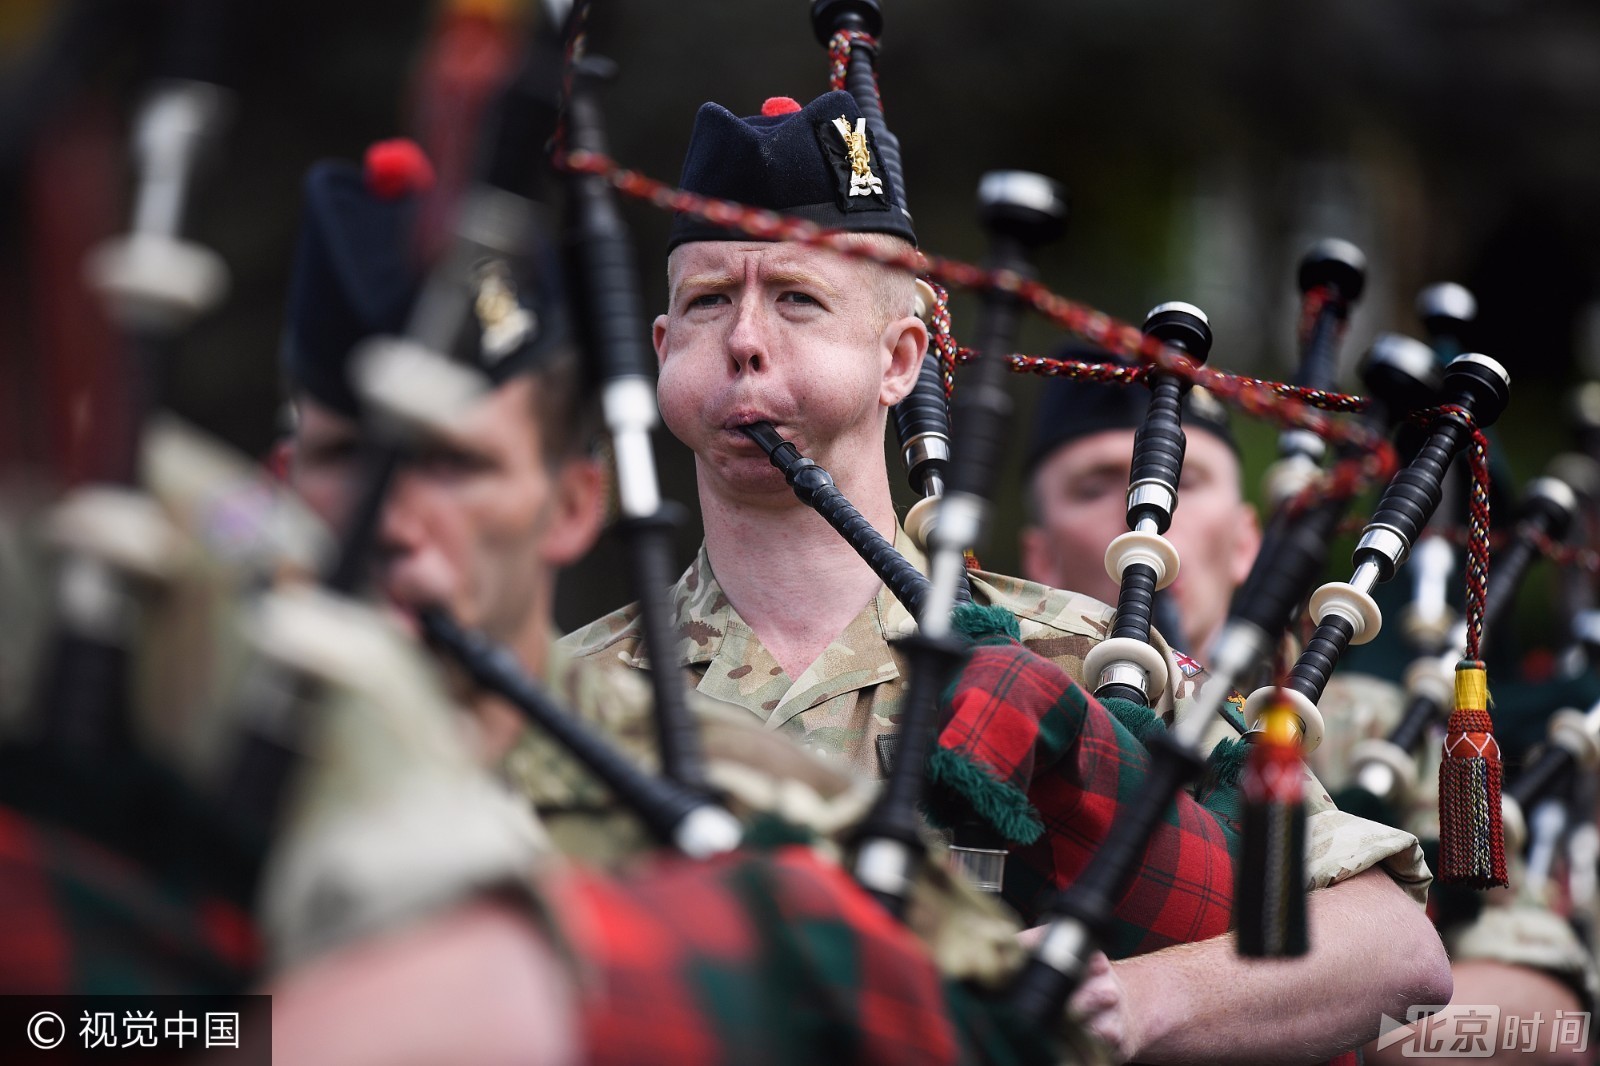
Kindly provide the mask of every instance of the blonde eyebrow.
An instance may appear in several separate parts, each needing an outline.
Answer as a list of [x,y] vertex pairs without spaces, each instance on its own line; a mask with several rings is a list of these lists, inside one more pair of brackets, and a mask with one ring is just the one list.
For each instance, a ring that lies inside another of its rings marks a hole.
[[767,276],[766,283],[770,285],[799,285],[815,287],[820,290],[830,299],[837,299],[840,291],[819,275],[808,272],[778,269]]
[[[837,299],[840,291],[818,274],[798,270],[778,269],[766,275],[762,283],[766,285],[803,285],[816,288],[830,299]],[[742,283],[742,279],[728,272],[717,272],[713,271],[684,275],[672,288],[671,299],[675,302],[680,292],[688,288],[722,290],[734,287]]]
[[729,272],[703,272],[682,277],[671,287],[674,300],[681,290],[692,287],[726,288],[735,284],[737,279]]

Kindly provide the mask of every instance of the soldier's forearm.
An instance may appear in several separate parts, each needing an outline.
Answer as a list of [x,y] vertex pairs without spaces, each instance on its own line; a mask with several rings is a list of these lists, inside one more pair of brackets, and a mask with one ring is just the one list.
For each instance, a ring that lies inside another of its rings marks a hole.
[[1236,956],[1233,934],[1121,961],[1113,965],[1126,991],[1130,1033],[1135,1037],[1137,1060],[1152,1063],[1229,1062],[1239,1064],[1317,1063],[1364,1043],[1377,1033],[1381,1013],[1402,1016],[1410,1003],[1447,1003],[1452,992],[1448,962],[1433,926],[1387,875],[1376,868],[1311,896],[1309,910],[1312,948],[1303,958],[1277,961],[1246,960]]

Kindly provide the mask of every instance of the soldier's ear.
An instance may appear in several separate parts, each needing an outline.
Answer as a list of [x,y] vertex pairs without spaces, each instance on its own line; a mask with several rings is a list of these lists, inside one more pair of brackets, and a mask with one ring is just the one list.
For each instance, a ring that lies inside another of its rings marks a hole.
[[916,316],[909,315],[888,323],[880,340],[887,357],[880,397],[880,402],[886,406],[893,406],[905,398],[916,384],[928,346],[929,334],[926,326]]
[[652,328],[652,339],[658,362],[658,368],[665,359],[664,341],[666,336],[668,317],[665,313],[655,317]]
[[280,484],[289,484],[295,453],[295,446],[292,436],[285,435],[274,442],[267,454],[263,464],[270,477]]
[[604,523],[606,495],[606,480],[599,460],[584,456],[566,460],[558,467],[554,480],[550,520],[541,539],[542,555],[551,566],[562,567],[575,563],[589,552],[597,540]]

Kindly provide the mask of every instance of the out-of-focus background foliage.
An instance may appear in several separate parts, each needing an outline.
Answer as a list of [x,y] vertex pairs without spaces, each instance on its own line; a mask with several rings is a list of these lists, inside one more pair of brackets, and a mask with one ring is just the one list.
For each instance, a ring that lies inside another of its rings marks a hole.
[[[1473,346],[1504,361],[1513,372],[1513,400],[1501,437],[1524,478],[1569,441],[1562,405],[1572,383],[1600,372],[1600,10],[1586,0],[1346,0],[1332,5],[1240,0],[1198,5],[1161,0],[1013,0],[984,4],[929,0],[886,0],[880,79],[888,120],[901,139],[911,204],[925,248],[970,260],[983,254],[971,200],[980,174],[998,167],[1037,169],[1067,184],[1074,209],[1067,239],[1039,257],[1042,276],[1061,293],[1135,322],[1155,302],[1186,298],[1209,311],[1218,336],[1212,365],[1272,377],[1286,377],[1293,350],[1296,260],[1315,237],[1344,236],[1367,252],[1370,279],[1344,348],[1347,369],[1380,329],[1418,333],[1411,302],[1422,285],[1447,278],[1468,285],[1481,304]],[[215,167],[197,191],[192,233],[225,256],[233,273],[232,297],[185,342],[170,394],[178,411],[250,452],[263,453],[276,430],[276,341],[304,168],[321,156],[357,157],[372,139],[408,132],[415,64],[439,6],[407,0],[284,1],[235,7],[225,67],[239,106]],[[82,193],[82,214],[113,230],[125,224],[120,135],[148,70],[151,30],[170,2],[0,0],[0,179],[5,199],[0,234],[0,434],[12,467],[40,458],[36,385],[64,345],[93,341],[94,302],[66,287],[72,272],[34,238],[41,195],[52,192],[58,212]],[[672,179],[697,105],[710,98],[749,114],[770,94],[809,98],[826,88],[827,58],[809,30],[807,0],[593,0],[590,48],[619,62],[620,75],[606,93],[613,154],[627,166]],[[15,91],[62,17],[88,11],[104,31],[48,92],[22,100]],[[568,627],[624,600],[614,560],[605,549],[566,584],[559,616]],[[650,308],[661,306],[664,215],[630,204]],[[985,563],[999,570],[1016,564],[1017,477],[1009,476]],[[692,469],[681,448],[662,441],[668,493],[692,505]],[[1244,431],[1252,488],[1270,459],[1272,433]],[[41,326],[40,307],[63,300],[82,309],[73,329]],[[1034,325],[1023,347],[1045,354],[1061,339]],[[974,321],[972,301],[955,303],[957,336]],[[1016,380],[1019,411],[1029,413],[1033,381]]]

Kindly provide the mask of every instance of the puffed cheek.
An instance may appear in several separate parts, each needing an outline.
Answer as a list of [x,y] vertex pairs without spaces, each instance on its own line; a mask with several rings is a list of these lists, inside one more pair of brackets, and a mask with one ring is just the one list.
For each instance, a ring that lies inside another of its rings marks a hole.
[[670,360],[660,371],[657,384],[657,401],[663,423],[676,436],[682,438],[692,412],[694,398],[692,390],[688,388],[681,371]]

